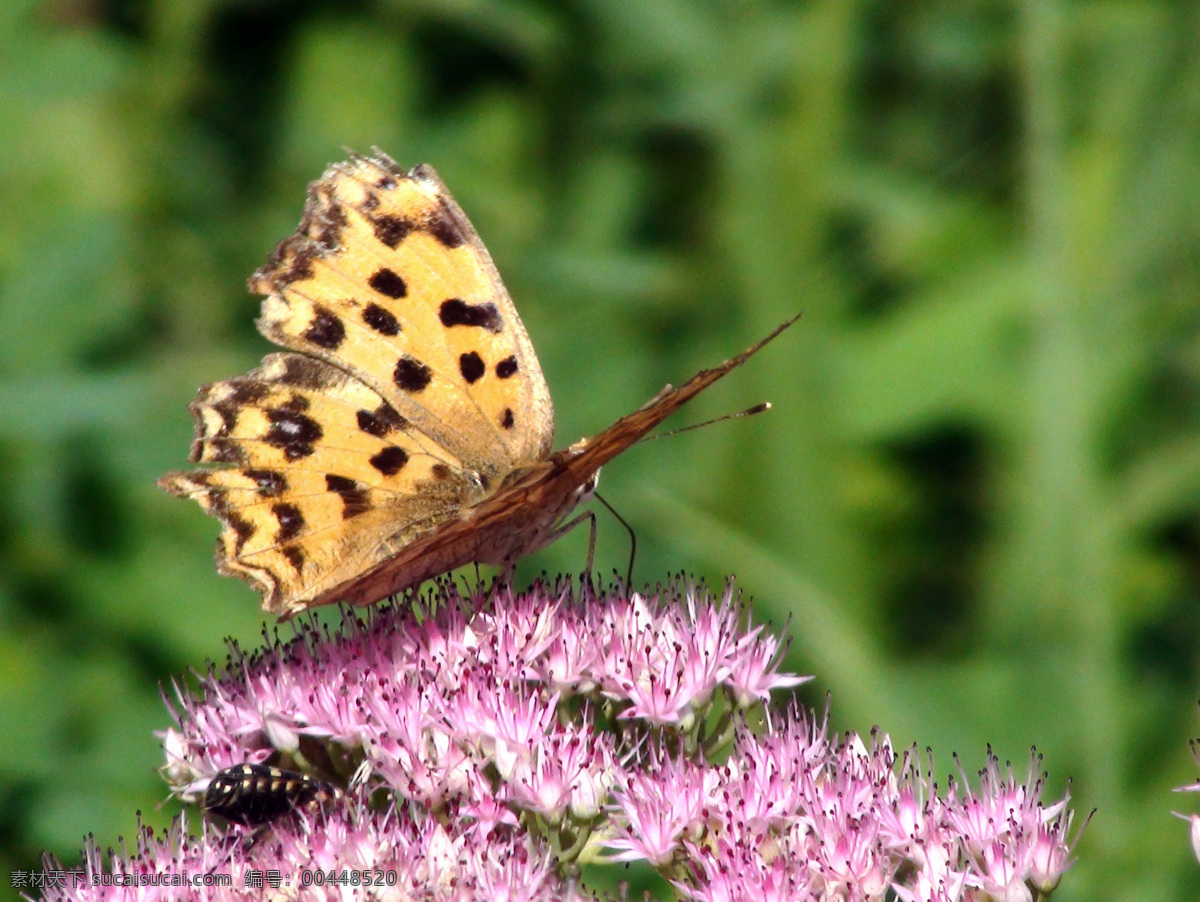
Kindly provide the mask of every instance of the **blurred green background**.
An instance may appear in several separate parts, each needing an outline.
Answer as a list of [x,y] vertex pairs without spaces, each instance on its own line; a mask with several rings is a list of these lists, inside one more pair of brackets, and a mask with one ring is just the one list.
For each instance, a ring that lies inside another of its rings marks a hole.
[[[43,848],[73,863],[88,831],[104,846],[169,817],[154,730],[167,726],[158,684],[224,656],[226,634],[254,647],[263,621],[252,591],[212,570],[216,522],[154,488],[156,477],[185,463],[192,427],[185,409],[200,383],[243,373],[267,351],[243,280],[298,223],[306,183],[351,150],[380,146],[405,164],[434,163],[488,244],[532,335],[557,402],[559,445],[600,430],[662,387],[739,350],[800,308],[805,318],[773,346],[672,419],[677,426],[770,399],[772,413],[635,448],[606,469],[601,489],[639,532],[639,580],[687,569],[715,580],[735,572],[761,617],[792,636],[789,667],[819,676],[806,697],[820,707],[830,691],[835,725],[934,748],[938,773],[981,767],[988,742],[1023,773],[1031,745],[1043,752],[1054,799],[1070,784],[1080,814],[1097,809],[1059,899],[1196,900],[1200,873],[1175,810],[1196,811],[1197,798],[1169,792],[1198,773],[1186,740],[1200,730],[1200,13],[1192,0],[1061,2],[982,0],[583,0],[530,2],[475,0],[10,0],[0,5],[0,741],[0,871],[34,867]],[[527,562],[526,574],[581,568],[585,537],[579,532]],[[624,569],[628,544],[619,526],[601,513],[600,569]]]

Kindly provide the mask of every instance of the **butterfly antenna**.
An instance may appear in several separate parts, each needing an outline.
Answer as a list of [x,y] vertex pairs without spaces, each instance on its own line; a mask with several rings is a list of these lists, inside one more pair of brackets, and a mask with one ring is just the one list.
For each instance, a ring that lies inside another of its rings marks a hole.
[[763,402],[739,412],[724,415],[699,423],[659,433],[644,436],[634,444],[641,444],[651,440],[679,434],[729,420],[734,420],[764,412],[771,409],[772,405],[768,402]]
[[592,496],[603,504],[603,505],[627,531],[630,537],[631,542],[629,559],[626,582],[627,589],[632,585],[632,577],[636,553],[637,540],[635,532],[627,521],[596,491]]

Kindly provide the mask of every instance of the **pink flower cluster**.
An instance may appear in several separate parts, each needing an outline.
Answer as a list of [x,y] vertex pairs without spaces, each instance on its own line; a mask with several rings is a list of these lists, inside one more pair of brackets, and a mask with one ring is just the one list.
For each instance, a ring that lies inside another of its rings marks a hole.
[[[163,734],[168,782],[184,800],[201,801],[214,775],[237,764],[270,762],[347,787],[344,794],[318,808],[299,809],[255,829],[207,826],[200,838],[185,840],[182,825],[161,839],[143,835],[135,852],[102,857],[87,849],[88,876],[166,867],[195,873],[214,869],[236,876],[232,887],[167,892],[145,885],[134,895],[116,895],[113,887],[47,889],[44,899],[250,898],[263,891],[249,874],[286,875],[271,895],[320,899],[541,900],[590,898],[576,883],[583,864],[642,861],[659,871],[685,900],[884,900],[934,902],[1042,899],[1052,891],[1069,863],[1071,815],[1064,801],[1043,807],[1040,779],[1017,780],[990,756],[976,793],[954,779],[943,796],[912,754],[897,757],[886,736],[829,738],[828,729],[793,703],[752,731],[746,712],[804,679],[778,672],[781,644],[749,619],[731,586],[717,600],[690,582],[661,587],[655,595],[578,591],[561,582],[516,594],[503,587],[466,599],[447,584],[421,603],[348,614],[336,634],[305,620],[293,638],[247,657],[236,651],[224,673],[207,673],[195,694],[176,689],[175,727]],[[392,874],[390,886],[297,884],[297,876],[325,868]]]
[[661,869],[673,867],[673,882],[681,898],[710,902],[786,900],[880,900],[893,897],[908,902],[1031,900],[1049,896],[1068,867],[1070,816],[1065,800],[1047,808],[1040,805],[1042,782],[1031,775],[1019,782],[992,757],[980,775],[981,791],[977,794],[952,780],[946,798],[939,797],[931,780],[920,772],[916,756],[906,753],[899,764],[887,737],[876,733],[869,748],[853,733],[840,740],[828,739],[825,724],[816,726],[795,709],[763,737],[740,731],[732,755],[719,767],[676,756],[622,775],[614,791],[612,819],[618,834],[605,845],[616,851],[615,860],[646,860]]
[[121,900],[125,902],[176,902],[180,900],[242,901],[252,899],[367,900],[485,900],[565,902],[592,899],[552,873],[553,859],[531,835],[502,830],[484,838],[469,829],[456,836],[432,817],[413,817],[402,808],[374,812],[359,798],[349,799],[335,811],[316,813],[300,811],[274,829],[245,833],[235,829],[224,832],[207,825],[199,836],[188,837],[186,818],[181,817],[166,835],[157,839],[148,828],[139,837],[135,848],[104,854],[89,844],[81,870],[60,871],[52,861],[42,874],[55,876],[42,898],[48,900]]

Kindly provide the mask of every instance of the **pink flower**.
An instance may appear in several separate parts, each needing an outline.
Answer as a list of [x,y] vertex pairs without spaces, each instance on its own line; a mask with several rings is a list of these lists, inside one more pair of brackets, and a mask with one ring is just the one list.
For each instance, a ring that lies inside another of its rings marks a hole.
[[793,677],[777,677],[776,645],[759,639],[758,629],[745,633],[741,627],[744,611],[735,602],[734,590],[728,585],[720,603],[714,605],[704,593],[687,583],[684,588],[685,606],[664,605],[657,599],[638,595],[610,600],[596,626],[604,646],[597,677],[605,696],[629,704],[620,716],[689,729],[706,711],[717,689],[724,686],[744,698],[804,681]]
[[518,761],[509,778],[507,789],[509,797],[520,807],[537,813],[553,823],[561,821],[569,812],[580,820],[590,820],[597,816],[613,780],[613,758],[607,734],[598,734],[589,727],[578,728],[568,725],[547,736],[532,750],[530,755]]
[[[1189,837],[1194,856],[1200,861],[1200,815],[1186,815],[1176,812],[1176,816],[1189,822]],[[1176,788],[1176,792],[1200,792],[1200,780],[1190,784]],[[1195,760],[1200,766],[1200,740],[1191,740],[1190,745]]]
[[616,830],[615,837],[602,841],[605,846],[616,853],[609,860],[628,861],[643,859],[656,867],[669,863],[686,835],[697,835],[704,829],[706,808],[713,800],[718,787],[718,772],[692,761],[684,756],[657,752],[650,754],[639,767],[619,771],[613,793],[613,820]]

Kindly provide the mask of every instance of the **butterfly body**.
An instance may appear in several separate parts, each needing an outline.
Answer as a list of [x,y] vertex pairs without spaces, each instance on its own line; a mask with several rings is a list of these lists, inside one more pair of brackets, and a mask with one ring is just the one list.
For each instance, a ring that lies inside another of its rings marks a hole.
[[168,474],[159,483],[171,493],[195,499],[224,524],[215,555],[219,572],[244,578],[262,593],[264,609],[286,616],[335,600],[365,605],[472,562],[505,566],[557,539],[574,506],[590,495],[600,468],[705,387],[739,365],[792,322],[785,323],[753,348],[675,389],[669,386],[644,406],[595,436],[553,453],[553,404],[530,340],[481,240],[430,166],[405,171],[382,153],[337,164],[311,185],[301,226],[250,279],[251,288],[265,296],[258,330],[288,351],[271,354],[244,376],[202,387],[191,407],[197,430],[190,459],[212,467]]

